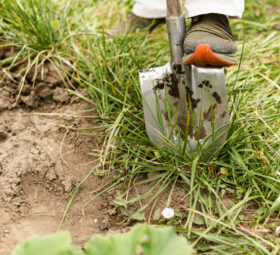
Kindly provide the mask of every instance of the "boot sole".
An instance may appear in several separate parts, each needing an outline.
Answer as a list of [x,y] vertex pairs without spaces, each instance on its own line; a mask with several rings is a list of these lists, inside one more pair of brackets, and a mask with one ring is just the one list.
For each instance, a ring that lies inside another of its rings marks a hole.
[[236,64],[236,61],[234,57],[234,54],[224,54],[214,53],[211,48],[210,45],[206,44],[199,44],[193,53],[185,56],[183,58],[183,63],[186,65],[193,65],[205,67],[206,66],[213,66],[218,67],[231,66]]

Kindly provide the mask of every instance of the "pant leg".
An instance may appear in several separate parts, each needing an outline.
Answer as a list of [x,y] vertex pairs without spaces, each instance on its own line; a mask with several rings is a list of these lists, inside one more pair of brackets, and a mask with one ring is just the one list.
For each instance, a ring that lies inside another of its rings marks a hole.
[[[188,18],[204,14],[213,13],[217,13],[226,15],[232,17],[236,17],[241,18],[244,10],[244,0],[185,0],[185,5],[187,17]],[[132,12],[136,15],[140,17],[147,18],[162,18],[166,16],[166,0],[137,0],[133,8]]]
[[147,18],[162,18],[166,17],[166,0],[136,0],[136,2],[132,10],[132,13],[140,17]]
[[185,3],[186,14],[187,18],[189,18],[200,15],[204,14],[213,13],[223,14],[230,17],[235,18],[241,18],[244,10],[244,0],[186,0]]

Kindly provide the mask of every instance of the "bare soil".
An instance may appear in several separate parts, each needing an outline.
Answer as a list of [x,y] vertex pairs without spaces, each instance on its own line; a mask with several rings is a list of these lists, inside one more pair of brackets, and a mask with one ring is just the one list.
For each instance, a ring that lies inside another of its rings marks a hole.
[[[33,236],[54,233],[57,229],[73,190],[95,166],[96,162],[88,153],[99,148],[102,141],[90,136],[81,135],[75,128],[81,129],[100,125],[96,120],[92,120],[89,116],[96,116],[93,106],[70,95],[65,87],[65,77],[52,64],[47,63],[44,68],[44,76],[38,76],[34,82],[34,72],[27,75],[25,83],[21,90],[20,82],[24,74],[22,64],[12,69],[5,67],[0,67],[1,80],[0,87],[0,220],[0,255],[10,254],[16,245]],[[83,210],[83,204],[93,196],[93,192],[99,188],[102,183],[102,178],[93,174],[87,180],[78,193],[62,226],[62,230],[70,230],[74,243],[82,246],[94,234],[107,232],[110,227],[110,216],[103,207],[109,204],[104,202],[105,196],[96,199]],[[4,52],[0,52],[0,60],[13,54],[13,49],[9,48]]]

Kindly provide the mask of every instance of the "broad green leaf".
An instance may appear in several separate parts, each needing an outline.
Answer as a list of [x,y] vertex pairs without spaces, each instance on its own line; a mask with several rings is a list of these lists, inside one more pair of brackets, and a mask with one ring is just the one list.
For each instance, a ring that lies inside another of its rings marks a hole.
[[127,201],[119,197],[115,199],[114,202],[116,205],[123,206],[125,208],[127,208]]
[[136,212],[133,213],[129,218],[139,221],[144,221],[145,220],[145,216],[144,213],[141,213],[136,211]]
[[154,213],[153,217],[153,221],[154,220],[156,221],[160,219],[161,214],[161,210],[158,208],[157,208]]
[[205,222],[203,218],[199,217],[195,217],[193,220],[193,222],[197,225],[205,225]]
[[68,255],[81,255],[83,254],[81,250],[77,247],[71,245],[71,238],[69,233],[67,232],[62,232],[42,238],[37,237],[27,241],[17,247],[12,254],[13,255]]
[[88,255],[171,255],[189,255],[194,254],[194,250],[192,248],[185,238],[178,236],[171,227],[163,227],[159,228],[146,225],[138,225],[129,232],[121,235],[105,237],[99,236],[94,236],[86,245],[85,254]]

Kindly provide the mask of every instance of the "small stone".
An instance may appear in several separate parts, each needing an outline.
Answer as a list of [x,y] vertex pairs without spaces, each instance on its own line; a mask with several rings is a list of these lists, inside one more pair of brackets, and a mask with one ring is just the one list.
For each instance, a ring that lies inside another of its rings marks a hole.
[[65,192],[71,192],[72,188],[72,179],[70,177],[66,177],[62,182],[62,184],[64,187]]
[[98,223],[98,219],[94,219],[93,221],[96,225]]
[[47,173],[45,177],[46,177],[47,180],[51,181],[56,179],[57,177],[55,172],[53,168],[50,168]]
[[57,87],[54,92],[53,95],[53,99],[58,102],[61,103],[66,103],[70,101],[70,96],[69,94],[66,90],[66,89],[59,87]]

